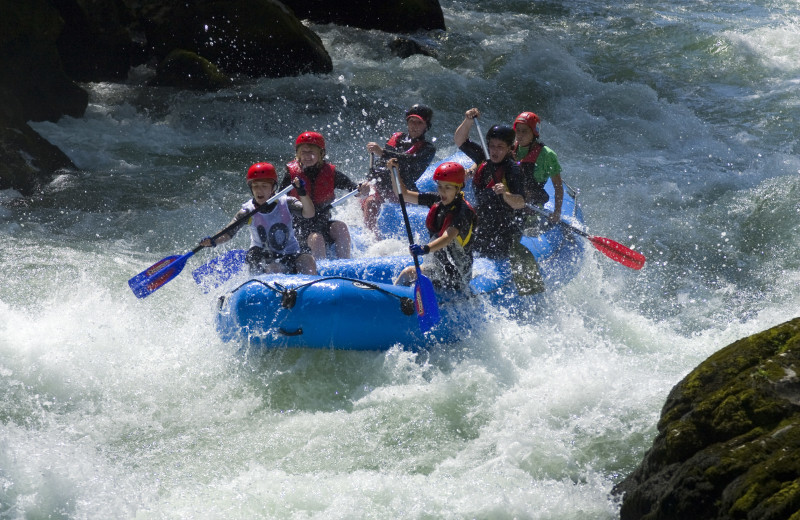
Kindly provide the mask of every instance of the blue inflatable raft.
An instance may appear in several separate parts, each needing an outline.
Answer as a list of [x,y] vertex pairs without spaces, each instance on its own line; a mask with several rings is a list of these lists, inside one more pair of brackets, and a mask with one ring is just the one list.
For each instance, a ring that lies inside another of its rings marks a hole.
[[[431,331],[421,332],[413,302],[413,287],[393,286],[392,281],[406,266],[414,264],[410,256],[343,259],[318,261],[318,276],[277,274],[254,276],[219,296],[216,320],[217,330],[225,341],[243,341],[248,347],[263,348],[285,347],[360,350],[386,350],[398,344],[413,351],[437,343],[452,343],[468,338],[482,323],[476,318],[487,315],[484,305],[522,308],[532,306],[541,295],[519,297],[507,261],[493,261],[476,256],[470,297],[436,294],[441,320]],[[579,270],[584,244],[564,226],[544,226],[536,236],[523,236],[521,241],[535,256],[547,291],[570,281]],[[399,204],[383,204],[379,219],[381,236],[407,239]],[[211,271],[217,269],[224,279],[243,266],[244,250],[228,252],[226,261],[195,270],[195,278],[200,284],[209,281]],[[582,216],[573,191],[566,189],[562,208],[562,220],[578,226],[582,225]],[[424,224],[427,208],[408,205],[409,214],[415,234],[424,242],[428,240]],[[432,165],[418,182],[422,191],[435,191],[432,175],[436,165]],[[460,153],[447,159],[472,164],[465,155]],[[545,186],[553,199],[552,184]],[[469,184],[465,193],[471,198]],[[551,201],[545,209],[553,210]]]

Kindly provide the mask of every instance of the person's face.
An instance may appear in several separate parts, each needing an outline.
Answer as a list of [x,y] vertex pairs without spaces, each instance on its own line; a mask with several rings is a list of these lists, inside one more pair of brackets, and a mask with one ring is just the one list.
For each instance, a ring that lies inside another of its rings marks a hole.
[[525,124],[517,124],[515,129],[516,139],[520,146],[527,147],[532,143],[534,139],[534,135],[533,131],[530,127]]
[[308,167],[318,164],[322,159],[322,150],[317,146],[309,144],[301,144],[297,149],[297,153],[301,166]]
[[437,191],[441,199],[444,204],[448,204],[452,203],[456,196],[459,192],[462,186],[455,184],[441,181],[437,181]]
[[255,202],[260,205],[265,202],[273,195],[275,183],[270,180],[256,180],[251,183],[251,188]]
[[502,162],[507,157],[511,150],[511,148],[504,140],[493,138],[488,140],[488,149],[491,162],[496,163]]
[[408,117],[407,122],[408,134],[412,139],[420,137],[427,129],[427,124],[421,119],[417,117]]

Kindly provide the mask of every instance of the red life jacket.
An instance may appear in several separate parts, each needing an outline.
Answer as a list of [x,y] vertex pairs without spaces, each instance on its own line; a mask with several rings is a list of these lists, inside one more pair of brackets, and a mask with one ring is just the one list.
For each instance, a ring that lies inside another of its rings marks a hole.
[[[397,132],[390,137],[386,144],[396,149],[399,145],[399,141],[406,135],[402,132]],[[412,155],[418,151],[424,144],[424,139],[420,139],[402,153]]]
[[[526,156],[519,161],[521,163],[534,163],[536,162],[541,151],[545,146],[541,143],[533,143]],[[518,147],[518,143],[514,150],[514,154],[516,157],[516,152],[519,146]]]
[[[426,227],[431,234],[434,234],[438,237],[442,236],[450,226],[453,216],[453,211],[449,207],[441,226],[440,229],[436,230],[436,215],[443,204],[442,200],[432,205],[426,218]],[[459,235],[456,239],[462,247],[471,240],[472,233],[474,226],[474,220],[475,211],[469,202],[461,196],[461,198],[473,215],[473,220],[468,230],[459,230]],[[462,239],[461,234],[465,237]]]
[[505,177],[505,164],[498,167],[494,171],[491,179],[487,182],[485,186],[482,186],[483,176],[483,172],[489,161],[484,161],[478,168],[473,177],[473,185],[479,188],[490,189],[496,184],[501,182],[507,185]]
[[[313,181],[304,173],[302,168],[297,160],[287,163],[287,168],[291,179],[298,177],[304,181],[306,190],[316,208],[334,200],[335,194],[334,190],[335,168],[331,163],[324,163],[319,173]],[[300,198],[295,188],[288,193],[293,197]]]

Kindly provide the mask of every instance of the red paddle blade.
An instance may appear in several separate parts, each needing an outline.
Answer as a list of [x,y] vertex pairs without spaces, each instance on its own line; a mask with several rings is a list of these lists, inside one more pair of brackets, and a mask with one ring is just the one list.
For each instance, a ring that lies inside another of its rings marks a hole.
[[419,324],[421,332],[426,332],[435,326],[440,320],[440,316],[433,285],[430,279],[421,274],[418,268],[418,277],[414,289],[414,300]]
[[595,247],[605,255],[615,261],[635,270],[639,270],[644,266],[646,259],[644,255],[608,238],[591,236],[589,239]]

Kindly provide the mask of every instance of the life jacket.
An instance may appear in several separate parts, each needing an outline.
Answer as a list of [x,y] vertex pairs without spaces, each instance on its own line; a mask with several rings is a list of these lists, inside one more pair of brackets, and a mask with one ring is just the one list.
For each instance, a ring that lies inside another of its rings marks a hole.
[[[251,238],[251,247],[258,247],[279,254],[293,254],[299,252],[300,248],[293,229],[293,218],[285,196],[281,196],[274,204],[274,208],[265,212],[259,211],[253,214],[248,221]],[[242,205],[242,211],[253,211],[256,206],[252,200]]]
[[490,189],[496,184],[501,182],[507,185],[506,178],[506,171],[507,167],[506,160],[505,160],[497,166],[496,166],[491,178],[484,184],[484,173],[489,161],[484,161],[479,167],[473,177],[473,183],[477,188]]
[[[387,146],[391,146],[392,148],[399,149],[401,142],[407,135],[403,132],[398,132],[393,134],[387,142]],[[420,149],[424,146],[425,142],[424,138],[420,138],[413,142],[412,142],[411,146],[407,149],[403,151],[403,153],[411,155],[415,154]]]
[[[453,219],[453,214],[459,199],[468,207],[473,216],[472,221],[468,230],[459,230],[459,235],[455,238],[462,247],[469,243],[472,237],[472,232],[474,228],[475,218],[476,213],[472,206],[463,196],[463,192],[461,192],[450,206],[444,206],[442,201],[437,202],[431,206],[426,219],[425,225],[431,235],[442,236],[450,226]],[[437,214],[443,207],[446,211],[445,217],[438,229],[436,228]]]
[[[313,180],[305,173],[297,160],[287,163],[287,169],[291,179],[298,177],[304,181],[306,190],[309,196],[316,207],[320,207],[334,200],[335,194],[334,190],[335,172],[335,167],[331,164],[325,161]],[[299,198],[296,188],[290,191],[290,195]]]
[[[545,146],[541,143],[537,142],[533,143],[526,156],[519,161],[521,163],[533,163],[535,164],[541,151]],[[518,143],[514,150],[515,157],[518,147]]]

